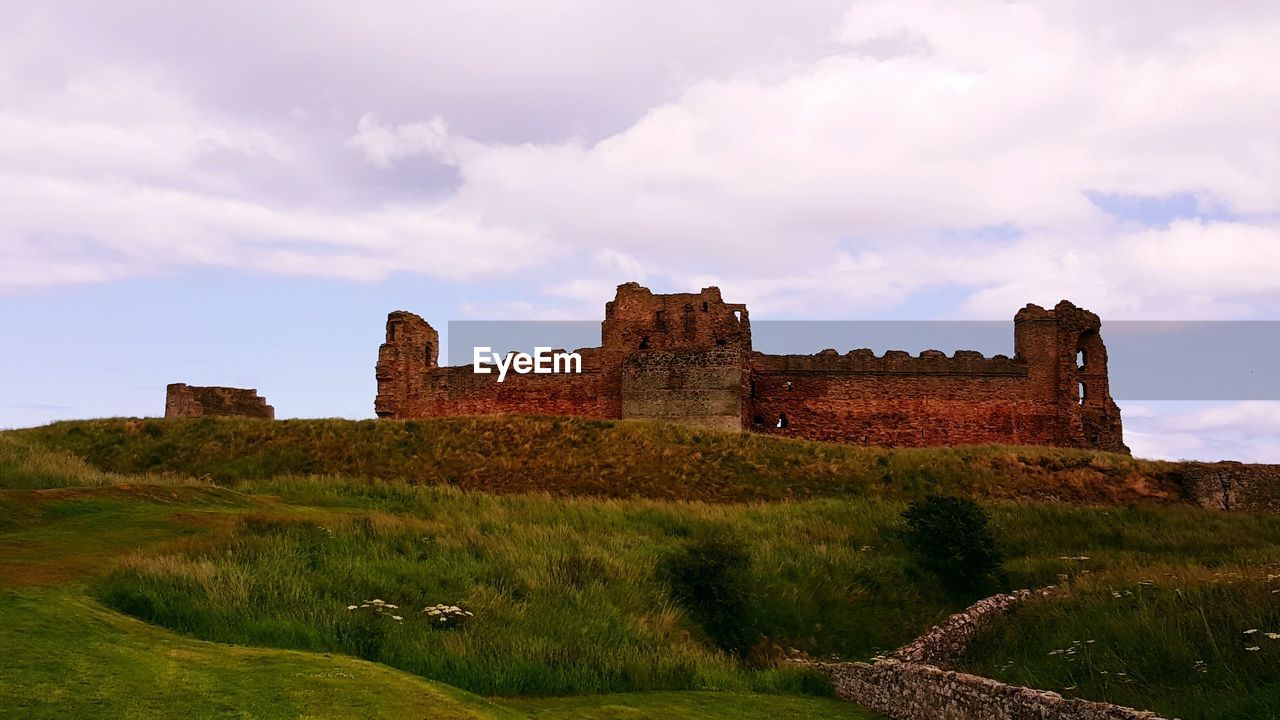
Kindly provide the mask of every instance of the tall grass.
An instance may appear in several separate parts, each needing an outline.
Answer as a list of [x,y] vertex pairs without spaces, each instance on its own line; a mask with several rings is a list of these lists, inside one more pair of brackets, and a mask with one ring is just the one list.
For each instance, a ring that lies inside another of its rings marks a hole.
[[1280,569],[1230,565],[1214,570],[1154,564],[1136,577],[1109,575],[1081,578],[1067,598],[1035,601],[1006,622],[994,625],[981,634],[971,648],[966,664],[971,669],[1015,683],[1056,690],[1065,695],[1107,700],[1132,706],[1154,708],[1167,716],[1193,720],[1266,720],[1280,715]]
[[32,439],[20,437],[11,433],[0,433],[0,487],[15,489],[32,489],[77,486],[95,486],[124,481],[123,477],[117,474],[103,471],[88,464],[84,459],[66,450],[46,447]]
[[[363,516],[319,515],[304,518],[248,515],[225,543],[179,554],[131,557],[96,590],[105,603],[160,624],[214,640],[351,653],[486,694],[549,695],[648,689],[795,689],[820,686],[794,670],[744,674],[733,660],[709,649],[695,638],[652,574],[656,551],[675,542],[661,525],[625,519],[618,508],[579,507],[563,513],[556,502],[477,503],[475,498],[439,491],[429,501],[436,508],[410,517],[374,512]],[[473,622],[457,630],[435,630],[420,609],[437,603],[458,604],[475,613]],[[376,598],[398,605],[404,621],[346,608]]]
[[[814,656],[861,658],[901,645],[967,601],[949,597],[929,574],[916,569],[899,540],[900,502],[869,499],[745,505],[487,495],[449,489],[278,479],[266,486],[281,499],[280,511],[251,513],[230,533],[163,556],[136,556],[102,581],[95,591],[107,604],[159,624],[213,640],[352,653],[481,693],[529,695],[704,688],[800,691],[812,681],[777,669],[776,660],[798,650]],[[1006,552],[1011,587],[1055,583],[1060,573],[1128,578],[1155,565],[1200,573],[1219,563],[1280,563],[1280,518],[1212,514],[1190,508],[1094,509],[1000,503],[992,508],[992,527]],[[743,662],[715,650],[713,640],[673,600],[660,565],[699,533],[731,527],[750,557],[746,624],[757,632]],[[436,603],[458,604],[475,613],[474,621],[457,630],[433,631],[416,612]],[[404,621],[369,618],[346,607],[376,598],[401,606]],[[327,498],[326,507],[305,510],[291,504]],[[344,507],[343,496],[362,497],[361,508]]]

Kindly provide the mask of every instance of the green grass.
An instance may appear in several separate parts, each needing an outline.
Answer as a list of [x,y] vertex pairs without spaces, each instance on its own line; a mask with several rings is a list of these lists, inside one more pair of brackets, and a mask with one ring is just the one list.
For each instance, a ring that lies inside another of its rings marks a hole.
[[1271,640],[1266,633],[1280,634],[1280,566],[1225,566],[1215,571],[1165,572],[1166,568],[1154,567],[1134,578],[1089,578],[1076,584],[1067,598],[1034,601],[1004,622],[992,626],[978,637],[965,664],[969,669],[1014,683],[1055,690],[1065,695],[1107,700],[1133,706],[1157,708],[1168,716],[1192,720],[1263,720],[1280,718],[1280,636]]
[[[47,605],[86,638],[108,625],[137,636],[145,661],[101,656],[105,672],[118,663],[189,680],[148,691],[90,673],[74,702],[105,698],[127,716],[135,704],[198,687],[185,714],[218,713],[195,705],[220,696],[222,683],[247,687],[281,680],[256,677],[235,653],[189,667],[157,666],[172,642],[263,654],[261,663],[345,662],[387,673],[387,685],[420,683],[454,698],[466,712],[515,713],[522,717],[864,717],[858,709],[823,697],[827,684],[780,661],[799,651],[814,657],[866,658],[906,642],[973,598],[952,596],[912,561],[900,538],[900,514],[908,499],[939,489],[983,498],[1005,559],[1004,587],[1036,587],[1071,578],[1069,595],[1029,606],[979,639],[968,666],[1017,682],[1143,707],[1186,718],[1262,718],[1280,703],[1280,652],[1231,646],[1245,625],[1275,632],[1280,566],[1280,517],[1208,512],[1180,501],[1175,466],[1083,451],[997,447],[888,451],[699,431],[658,425],[527,418],[474,418],[432,422],[90,421],[0,435],[0,518],[0,588],[0,621],[54,636],[14,687],[0,685],[0,700],[37,701],[26,685],[49,681],[75,660],[34,606]],[[740,620],[755,640],[743,658],[722,654],[670,593],[664,562],[700,534],[717,528],[736,535],[750,559],[748,604]],[[262,686],[258,701],[228,689],[224,709],[271,716],[306,716],[304,669],[293,683]],[[416,610],[440,602],[462,605],[476,614],[464,628],[433,631]],[[376,597],[401,606],[402,621],[345,609]],[[1090,640],[1090,675],[1052,651]],[[386,697],[387,714],[401,713],[397,691],[387,688],[368,697]],[[0,659],[21,641],[15,633],[0,636]],[[1136,681],[1115,682],[1112,667],[1131,667]],[[131,653],[129,641],[102,642]]]
[[[339,653],[297,652],[200,641],[146,624],[101,605],[86,594],[117,562],[182,553],[234,531],[243,516],[254,517],[279,503],[213,487],[137,484],[70,489],[0,490],[0,614],[0,714],[27,717],[168,717],[343,718],[520,718],[532,715],[445,685]],[[563,716],[666,718],[697,707],[699,716],[730,719],[759,717],[758,707],[790,716],[821,715],[859,720],[873,717],[854,706],[832,700],[739,692],[678,694],[654,693],[525,701],[542,717],[558,712]],[[304,515],[316,512],[294,507],[291,512]]]
[[[973,598],[951,597],[911,562],[897,535],[901,504],[877,499],[740,505],[482,495],[441,488],[381,488],[359,512],[340,511],[339,495],[360,493],[365,486],[328,483],[317,508],[315,482],[272,485],[278,505],[249,511],[237,525],[203,543],[189,543],[176,552],[131,556],[94,588],[105,603],[163,626],[212,640],[351,653],[486,695],[550,695],[703,688],[781,692],[811,691],[812,680],[769,668],[794,648],[817,657],[863,658],[899,646]],[[993,506],[993,528],[1006,552],[1009,588],[1056,583],[1058,576],[1129,578],[1153,572],[1204,572],[1223,563],[1254,566],[1280,562],[1280,518],[1209,513],[1188,507],[1099,509],[1010,503]],[[758,637],[748,663],[742,665],[717,652],[670,596],[659,562],[702,528],[723,527],[740,537],[751,558],[751,599],[742,621]],[[413,611],[440,602],[460,604],[477,613],[474,625],[461,631],[433,632]],[[370,627],[344,608],[376,597],[406,608],[406,621]]]
[[666,720],[700,720],[704,718],[730,717],[740,720],[776,720],[780,718],[799,720],[824,720],[828,718],[852,720],[870,720],[873,716],[851,704],[828,698],[803,698],[727,692],[676,691],[659,693],[634,693],[572,697],[511,699],[504,701],[536,720],[637,720],[645,717]]
[[341,656],[212,644],[181,637],[110,611],[83,597],[60,589],[29,589],[0,591],[0,646],[5,652],[0,664],[0,713],[8,717],[37,718],[103,717],[122,718],[182,717],[187,718],[427,718],[433,720],[520,719],[524,714],[478,697],[378,665]]
[[101,485],[124,481],[125,477],[103,471],[91,466],[80,457],[70,452],[49,447],[33,439],[23,438],[12,432],[0,433],[0,475],[6,488],[22,488],[27,489]]
[[[801,690],[822,685],[793,670],[752,670],[709,648],[671,599],[655,565],[700,526],[733,525],[743,533],[809,525],[817,508],[777,506],[774,513],[753,517],[753,508],[614,501],[485,496],[438,488],[416,488],[413,508],[357,514],[273,509],[249,514],[230,532],[179,552],[130,556],[94,589],[104,603],[164,626],[213,640],[348,652],[487,695],[553,695],[665,689]],[[778,563],[814,593],[836,567],[864,564],[856,557],[866,538],[837,531],[838,558],[835,564],[797,552],[809,530],[758,548],[761,565]],[[777,627],[775,601],[793,604],[781,624],[796,629],[797,642],[808,645],[812,627],[798,613],[821,614],[838,626],[842,621],[819,604],[826,600],[848,608],[847,579],[808,599],[795,598],[797,585],[767,576],[768,594],[755,603],[759,623]],[[851,631],[868,634],[864,641],[884,645],[909,636],[923,620],[884,606],[875,625],[860,617]],[[476,613],[475,622],[461,631],[436,631],[415,611],[437,603],[460,604]],[[345,607],[375,598],[400,605],[407,620],[374,622]],[[889,522],[891,508],[855,510],[860,521],[875,515]],[[781,634],[760,641],[785,642]]]
[[291,475],[330,475],[418,484],[440,484],[495,493],[545,492],[560,495],[702,500],[717,502],[859,496],[914,497],[943,490],[986,497],[1099,502],[1177,501],[1183,498],[1177,464],[1140,460],[1121,454],[1043,447],[977,447],[886,450],[690,428],[677,425],[629,421],[598,421],[564,418],[494,416],[410,421],[292,420],[280,421],[217,419],[167,420],[109,420],[66,422],[14,433],[13,438],[85,458],[94,468],[117,473],[163,473],[184,478],[205,477],[220,483],[244,483]]
[[69,588],[28,588],[0,591],[0,646],[5,652],[0,664],[0,716],[56,719],[76,717],[147,718],[163,717],[204,718],[249,717],[262,720],[289,718],[459,720],[518,720],[522,718],[719,718],[738,720],[779,717],[869,720],[872,716],[852,705],[833,700],[735,693],[641,693],[615,696],[527,699],[499,703],[375,664],[343,656],[227,645],[194,640],[153,627],[106,609]]

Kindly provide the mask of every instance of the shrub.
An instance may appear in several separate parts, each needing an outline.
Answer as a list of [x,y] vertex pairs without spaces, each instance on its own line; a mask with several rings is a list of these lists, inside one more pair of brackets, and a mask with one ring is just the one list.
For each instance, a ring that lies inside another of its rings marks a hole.
[[740,541],[723,531],[707,531],[697,535],[666,561],[665,567],[674,599],[720,648],[736,655],[741,655],[751,646],[756,634],[750,610],[750,558]]
[[1002,573],[1002,556],[988,527],[988,514],[975,501],[965,498],[931,495],[909,505],[902,515],[906,525],[903,531],[903,539],[919,564],[936,575],[950,592],[971,593],[990,589],[994,579]]

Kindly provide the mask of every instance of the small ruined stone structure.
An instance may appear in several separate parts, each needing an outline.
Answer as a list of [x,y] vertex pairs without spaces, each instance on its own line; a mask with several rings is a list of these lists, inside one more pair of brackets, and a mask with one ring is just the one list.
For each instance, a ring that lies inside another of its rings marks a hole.
[[244,389],[212,386],[208,387],[192,386],[182,383],[174,383],[167,386],[167,395],[165,413],[165,418],[184,417],[230,416],[274,419],[274,408],[266,403],[266,399],[258,395],[256,389]]
[[866,349],[841,354],[829,349],[815,355],[769,355],[753,351],[747,307],[724,302],[716,286],[697,293],[655,294],[634,282],[619,286],[614,300],[606,304],[601,347],[581,349],[582,374],[509,374],[501,384],[495,374],[474,374],[472,366],[440,367],[438,332],[420,317],[404,311],[390,312],[377,365],[376,414],[387,419],[504,413],[573,415],[594,418],[645,418],[835,442],[896,447],[999,443],[1069,446],[1125,452],[1119,409],[1109,394],[1106,356],[1098,316],[1064,300],[1050,310],[1029,304],[1014,317],[1014,358],[958,350],[952,357],[933,349],[914,356],[895,350],[879,356]]

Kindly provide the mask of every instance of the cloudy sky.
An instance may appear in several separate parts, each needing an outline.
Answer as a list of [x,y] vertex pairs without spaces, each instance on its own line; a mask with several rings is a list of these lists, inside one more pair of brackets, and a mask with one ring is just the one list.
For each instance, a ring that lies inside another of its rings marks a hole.
[[[549,1],[205,2],[0,0],[0,426],[23,426],[63,417],[159,414],[167,381],[257,386],[284,416],[371,417],[376,351],[387,310],[412,309],[435,323],[468,318],[598,318],[616,283],[634,279],[666,292],[719,284],[729,300],[749,303],[753,319],[1009,319],[1021,305],[1069,298],[1109,319],[1280,320],[1280,62],[1280,5],[1270,1],[978,2],[848,0],[667,2]],[[1268,403],[1127,402],[1122,396],[1129,442],[1140,455],[1280,460],[1280,406]]]

